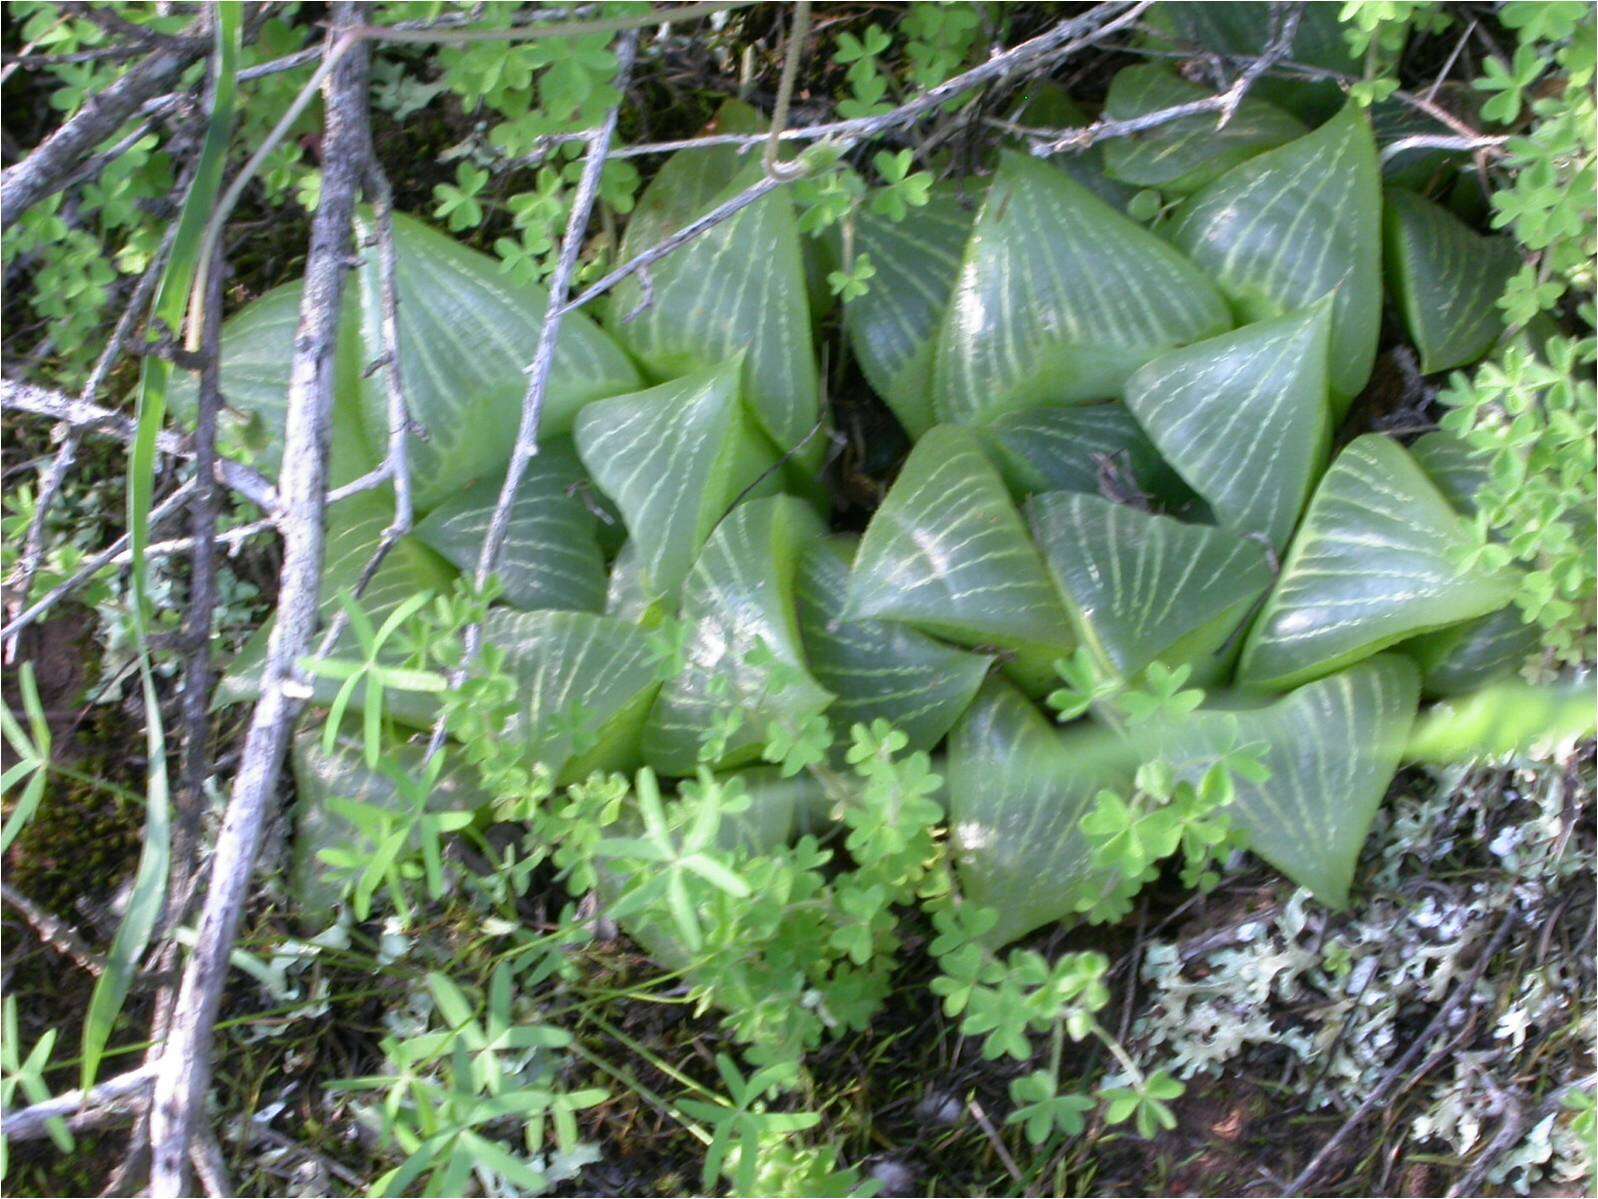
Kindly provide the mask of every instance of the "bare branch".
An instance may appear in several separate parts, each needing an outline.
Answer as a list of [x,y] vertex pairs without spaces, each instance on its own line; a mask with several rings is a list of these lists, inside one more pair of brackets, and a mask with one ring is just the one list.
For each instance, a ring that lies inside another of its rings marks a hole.
[[[993,81],[1036,61],[1070,54],[1134,22],[1154,0],[1143,0],[1136,4],[1104,3],[1079,17],[1063,21],[1048,32],[997,55],[981,65],[951,79],[887,114],[788,131],[793,135],[815,139],[838,137],[840,149],[848,150],[857,141],[913,121],[939,107],[953,97]],[[602,277],[576,296],[551,311],[563,316],[594,301],[630,276],[643,271],[685,243],[725,221],[786,182],[768,175]],[[725,144],[720,138],[704,138],[694,144]],[[749,144],[764,142],[767,135],[759,134]]]
[[[8,616],[14,618],[27,607],[33,584],[43,553],[45,527],[49,510],[62,488],[75,459],[81,439],[81,430],[64,424],[66,431],[56,455],[41,482],[34,515],[13,578]],[[137,284],[113,331],[110,339],[80,393],[80,401],[93,404],[120,357],[128,339],[140,318],[147,310],[166,258],[176,237],[178,225],[173,221],[153,260]],[[5,644],[5,661],[13,661],[18,643],[14,638]]]
[[1472,137],[1439,134],[1435,135],[1418,134],[1398,139],[1383,148],[1379,160],[1384,164],[1407,152],[1420,149],[1431,149],[1468,152],[1489,151],[1499,152],[1511,135],[1483,135]]
[[1302,14],[1302,5],[1288,5],[1277,33],[1261,56],[1251,60],[1233,84],[1225,91],[1200,99],[1132,117],[1118,119],[1103,117],[1085,126],[1056,131],[1022,130],[1034,138],[1030,153],[1045,158],[1061,152],[1084,150],[1098,142],[1131,136],[1186,118],[1214,112],[1221,114],[1216,129],[1225,127],[1232,119],[1248,92],[1262,75],[1285,57],[1291,48]]
[[[628,31],[620,39],[616,83],[618,99],[591,137],[550,287],[549,300],[528,374],[528,384],[523,398],[520,423],[510,462],[480,551],[475,574],[476,587],[483,588],[497,566],[509,528],[514,501],[530,461],[537,453],[542,411],[562,321],[582,242],[598,195],[601,174],[617,125],[637,45],[637,31]],[[464,633],[464,660],[456,678],[461,677],[481,646],[482,626],[473,623]],[[428,756],[440,749],[446,732],[442,716],[434,728]]]
[[197,491],[189,508],[193,540],[188,605],[183,628],[185,656],[182,679],[181,720],[183,728],[178,799],[172,833],[165,928],[169,930],[181,920],[191,894],[198,856],[196,850],[201,818],[206,806],[205,782],[210,766],[210,697],[212,685],[211,641],[216,595],[216,528],[222,499],[214,477],[217,425],[223,402],[220,387],[221,356],[222,264],[220,251],[208,275],[210,284],[201,331],[202,365],[199,376],[194,442]]
[[42,942],[68,957],[89,973],[98,976],[105,970],[104,960],[94,952],[71,925],[38,906],[5,883],[0,882],[0,896],[24,917]]
[[[217,841],[194,950],[188,961],[159,1064],[150,1117],[152,1156],[150,1193],[158,1199],[185,1194],[187,1154],[208,1090],[214,1024],[266,816],[272,805],[287,743],[302,702],[289,694],[317,623],[324,548],[324,515],[330,418],[336,375],[336,341],[351,250],[355,197],[361,168],[369,54],[363,42],[345,54],[325,84],[325,166],[321,200],[313,224],[290,378],[280,489],[284,545],[276,627],[269,642],[259,701],[253,713],[231,797]],[[329,49],[344,42],[359,19],[359,6],[347,0],[333,4]]]
[[70,1127],[79,1129],[94,1126],[79,1120],[101,1123],[116,1116],[115,1106],[141,1096],[152,1084],[155,1072],[154,1067],[147,1064],[98,1084],[87,1092],[71,1090],[15,1112],[4,1114],[3,1131],[7,1140],[15,1142],[37,1139],[47,1135],[47,1124],[54,1119],[67,1119]]
[[[0,641],[15,638],[20,631],[35,621],[86,583],[107,566],[120,561],[129,548],[129,537],[124,534],[109,546],[84,561],[76,572],[0,629]],[[150,513],[150,523],[152,530],[183,507],[192,497],[195,487],[194,481],[190,481],[179,487]]]
[[[133,421],[127,416],[82,400],[76,400],[46,388],[15,380],[0,380],[0,406],[62,422],[82,432],[107,435],[125,443],[133,441],[135,427]],[[268,513],[277,512],[279,503],[274,485],[255,470],[226,457],[218,456],[215,463],[215,476],[219,482]],[[158,436],[157,446],[161,452],[186,460],[194,458],[193,447],[179,434],[165,429]]]
[[[363,173],[366,191],[373,204],[380,279],[381,303],[378,361],[384,371],[387,397],[388,446],[384,463],[374,475],[393,485],[395,513],[355,584],[354,599],[360,599],[392,549],[413,528],[414,508],[408,453],[409,437],[418,430],[412,418],[404,382],[399,341],[397,252],[393,227],[392,190],[371,143],[369,125],[364,129],[365,144]],[[331,652],[346,628],[350,617],[342,604],[334,614],[317,645],[315,657],[321,659]]]
[[172,46],[155,53],[104,89],[94,94],[79,112],[59,128],[22,161],[0,172],[0,229],[8,229],[28,210],[68,184],[75,168],[101,143],[114,134],[146,101],[168,89],[205,50],[205,40]]
[[703,0],[669,9],[658,9],[640,14],[586,21],[517,24],[506,28],[461,28],[454,25],[443,27],[435,23],[431,27],[415,28],[365,26],[357,30],[363,38],[385,43],[466,44],[475,42],[525,40],[581,37],[657,26],[688,20],[752,5],[756,0]]

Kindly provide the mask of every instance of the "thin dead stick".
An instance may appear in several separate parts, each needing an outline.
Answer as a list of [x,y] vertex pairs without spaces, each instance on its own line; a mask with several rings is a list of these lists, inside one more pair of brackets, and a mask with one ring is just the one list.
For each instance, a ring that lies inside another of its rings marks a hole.
[[1484,135],[1472,138],[1452,135],[1413,135],[1396,140],[1383,148],[1380,154],[1380,161],[1385,164],[1402,154],[1417,149],[1433,149],[1470,152],[1489,151],[1501,152],[1501,148],[1510,140],[1510,135]]
[[[514,501],[530,462],[537,453],[544,400],[553,365],[557,341],[581,246],[598,195],[600,179],[625,96],[638,38],[634,29],[621,36],[617,54],[618,64],[615,86],[619,97],[591,137],[549,291],[549,302],[531,361],[515,445],[477,562],[473,580],[481,591],[496,568],[508,533]],[[481,647],[482,626],[474,622],[463,635],[463,663],[454,676],[460,680]],[[432,757],[441,748],[446,732],[445,720],[441,715],[433,730],[427,756]]]
[[0,896],[24,917],[42,942],[68,957],[85,970],[97,977],[105,970],[104,960],[94,952],[71,925],[38,906],[5,883],[0,882]]
[[[1137,4],[1104,3],[1082,16],[1062,22],[1043,35],[997,55],[981,65],[955,77],[889,113],[791,131],[794,135],[815,138],[840,136],[840,149],[848,149],[857,141],[914,120],[960,94],[993,81],[1036,59],[1068,55],[1134,22],[1153,2],[1142,0]],[[631,276],[644,271],[679,247],[726,220],[781,186],[785,182],[768,175],[599,279],[575,297],[550,310],[563,316],[586,306]]]
[[197,1130],[189,1151],[190,1161],[207,1199],[223,1199],[234,1194],[229,1178],[222,1149],[215,1136],[207,1127]]
[[144,102],[166,90],[205,50],[204,39],[159,51],[92,96],[78,113],[62,125],[22,161],[0,172],[0,229],[8,229],[32,207],[67,186],[77,166],[100,144],[113,135]]
[[[11,639],[90,580],[101,570],[117,561],[128,549],[129,539],[125,533],[105,549],[85,560],[76,572],[11,621],[0,630],[0,640]],[[192,498],[195,484],[191,481],[180,486],[150,513],[150,522],[152,529],[178,511]]]
[[[620,99],[593,134],[573,202],[556,269],[551,280],[549,304],[528,372],[528,384],[523,398],[521,419],[513,453],[476,567],[475,582],[481,589],[495,569],[509,528],[511,509],[528,465],[537,452],[544,400],[554,361],[555,349],[582,242],[598,193],[600,177],[619,118]],[[617,91],[624,95],[637,41],[636,32],[622,37],[618,53]]]
[[[10,379],[0,380],[0,409],[12,409],[60,422],[89,433],[107,435],[125,443],[132,443],[135,429],[134,422],[126,415],[31,384]],[[278,502],[273,484],[254,469],[219,455],[215,465],[216,479],[269,514],[277,510]],[[185,460],[194,458],[193,449],[182,436],[164,429],[158,436],[157,447],[160,452]]]
[[1083,150],[1098,142],[1131,136],[1189,117],[1213,112],[1220,114],[1216,129],[1224,128],[1230,121],[1254,84],[1274,64],[1284,59],[1291,47],[1302,17],[1302,4],[1291,4],[1283,14],[1279,29],[1262,54],[1248,63],[1236,80],[1226,91],[1201,99],[1132,117],[1119,119],[1102,118],[1080,128],[1055,131],[1026,131],[1036,138],[1031,147],[1032,155],[1044,157],[1067,151]]
[[1452,1014],[1469,996],[1506,938],[1517,915],[1511,911],[1504,915],[1470,972],[1455,988],[1447,1000],[1401,1057],[1383,1076],[1359,1106],[1282,1192],[1284,1198],[1298,1195],[1315,1177],[1337,1149],[1372,1110],[1386,1101],[1390,1092],[1421,1056]]
[[[413,421],[404,382],[399,342],[397,253],[393,225],[392,189],[371,145],[368,129],[363,176],[367,193],[373,204],[380,278],[381,306],[379,358],[386,382],[388,435],[387,455],[380,471],[393,486],[395,514],[358,578],[353,597],[359,601],[393,547],[413,528],[414,508],[408,453],[409,437],[418,430]],[[340,604],[324,632],[313,656],[323,659],[336,646],[350,619],[347,609]]]
[[189,315],[191,341],[197,339],[199,326],[203,321],[204,301],[209,292],[207,274],[227,221],[244,190],[316,95],[327,77],[359,42],[358,38],[345,34],[326,50],[314,73],[286,109],[278,121],[234,177],[214,208],[204,230],[198,260],[200,265],[192,288]]
[[70,1127],[85,1127],[71,1122],[94,1113],[103,1112],[106,1118],[112,1118],[114,1106],[142,1095],[152,1084],[155,1072],[154,1067],[147,1064],[99,1083],[86,1093],[80,1090],[71,1090],[15,1112],[3,1114],[3,1131],[7,1140],[15,1142],[37,1139],[47,1135],[47,1124],[54,1119],[67,1119]]
[[810,0],[796,0],[792,22],[767,142],[763,155],[763,168],[766,174],[785,180],[799,177],[806,173],[801,164],[784,165],[780,163],[781,133],[787,124],[789,107],[797,76],[797,71],[810,25]]
[[[302,702],[288,694],[316,627],[324,550],[323,523],[331,409],[337,373],[337,334],[351,254],[351,233],[367,116],[368,48],[361,42],[345,54],[325,83],[325,164],[321,201],[313,222],[288,395],[280,494],[283,514],[284,552],[276,626],[269,642],[261,688],[214,853],[194,950],[187,963],[159,1064],[151,1105],[151,1196],[164,1199],[184,1194],[188,1150],[208,1092],[215,1020],[267,813],[272,805],[288,739]],[[333,3],[329,48],[343,43],[359,20],[359,7],[349,0]]]
[[[62,489],[76,458],[81,439],[81,430],[64,425],[67,431],[41,482],[33,516],[11,585],[9,617],[13,618],[27,608],[36,574],[43,557],[45,528],[49,511]],[[161,268],[175,240],[179,223],[173,221],[149,267],[138,282],[114,328],[111,337],[79,395],[81,402],[94,403],[120,357],[133,330],[148,307],[161,273]],[[17,642],[14,638],[3,643],[5,662],[13,662],[17,651]],[[192,169],[186,184],[178,190],[185,192],[192,182]]]
[[750,6],[756,0],[705,0],[669,9],[658,9],[640,14],[590,21],[554,22],[538,25],[518,25],[500,29],[440,28],[361,27],[357,32],[364,38],[384,43],[459,44],[483,42],[584,37],[660,26]]
[[[181,723],[183,728],[176,811],[172,829],[167,911],[162,926],[169,931],[180,918],[185,904],[177,899],[188,895],[197,865],[197,843],[201,818],[206,806],[205,782],[210,766],[210,697],[212,685],[211,641],[217,596],[216,536],[222,496],[214,478],[217,426],[223,402],[220,387],[221,355],[222,264],[220,251],[209,273],[211,285],[201,332],[201,355],[194,440],[196,493],[189,507],[192,541],[189,599],[183,627],[185,655],[182,678]],[[157,1001],[158,1009],[171,999],[165,993]]]

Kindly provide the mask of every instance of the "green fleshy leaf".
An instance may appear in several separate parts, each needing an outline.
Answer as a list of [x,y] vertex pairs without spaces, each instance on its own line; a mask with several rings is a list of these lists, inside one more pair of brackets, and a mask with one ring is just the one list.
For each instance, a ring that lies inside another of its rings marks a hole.
[[[699,236],[650,268],[648,293],[636,278],[617,286],[609,311],[611,333],[659,380],[720,365],[743,350],[744,395],[766,433],[782,452],[791,450],[811,434],[820,416],[818,376],[813,351],[800,237],[787,190],[780,189]],[[619,258],[624,261],[645,251],[760,178],[760,155],[739,156],[731,146],[680,152],[667,160],[638,201],[622,242]],[[748,106],[730,100],[717,116],[716,128],[737,131],[759,126]],[[819,464],[826,439],[812,435],[798,459],[807,465]]]
[[1286,546],[1318,474],[1324,466],[1328,445],[1328,360],[1331,307],[1325,300],[1303,311],[1254,324],[1157,358],[1128,381],[1126,403],[1163,455],[1210,506],[1220,524],[1237,532],[1261,534],[1279,551]]
[[1476,493],[1490,478],[1491,457],[1478,454],[1466,441],[1446,431],[1435,431],[1421,436],[1409,447],[1412,457],[1434,483],[1453,507],[1468,516],[1476,514]]
[[976,222],[939,339],[934,372],[935,408],[942,420],[979,425],[1005,413],[1048,403],[1073,403],[1114,398],[1132,372],[1162,351],[1218,333],[1231,326],[1224,301],[1200,271],[1158,238],[1108,206],[1052,166],[1006,151]]
[[[221,334],[220,389],[226,404],[219,417],[218,444],[253,463],[262,473],[275,478],[280,468],[294,340],[298,325],[302,286],[298,281],[269,291],[225,320]],[[329,468],[330,485],[336,487],[352,481],[376,465],[362,427],[359,399],[361,356],[358,306],[352,292],[346,292],[346,304],[339,332]],[[192,426],[198,411],[198,376],[193,372],[173,368],[168,402],[179,421]]]
[[[402,802],[391,780],[366,766],[360,740],[346,737],[338,740],[331,754],[322,752],[320,729],[308,727],[298,732],[293,743],[292,764],[295,778],[294,837],[287,886],[294,903],[296,916],[310,928],[320,928],[331,919],[341,892],[334,868],[319,858],[320,850],[334,848],[358,853],[371,846],[361,831],[331,807],[330,801],[340,798],[397,812]],[[473,811],[488,804],[492,798],[468,780],[468,772],[445,767],[429,799],[430,811]],[[397,763],[414,767],[419,774],[425,752],[421,746],[399,745],[386,751]]]
[[760,479],[776,460],[769,443],[756,427],[739,396],[741,354],[726,363],[650,389],[593,403],[579,416],[576,437],[578,450],[599,488],[619,506],[650,588],[655,595],[674,595],[715,526],[744,491]]
[[[525,742],[529,761],[542,762],[561,784],[579,781],[595,770],[631,770],[640,764],[639,746],[645,719],[659,687],[658,661],[646,634],[633,624],[611,617],[579,612],[515,612],[497,608],[490,612],[483,632],[486,642],[506,651],[506,669],[518,683],[519,714],[500,734],[509,740]],[[578,733],[571,721],[579,715],[584,725]]]
[[1333,462],[1313,497],[1272,592],[1247,641],[1239,667],[1239,681],[1251,687],[1281,689],[1327,674],[1405,639],[1492,612],[1510,602],[1516,588],[1512,578],[1459,563],[1475,544],[1471,530],[1400,444],[1375,433],[1354,440]]
[[1193,501],[1193,494],[1160,455],[1135,418],[1122,403],[1084,405],[1049,405],[1003,415],[978,431],[989,454],[1017,499],[1040,492],[1061,490],[1096,493],[1121,481],[1168,505],[1179,507]]
[[654,595],[643,564],[643,558],[630,538],[621,548],[612,564],[608,578],[604,610],[605,614],[647,627],[654,625],[664,612],[664,604]]
[[[1421,666],[1423,693],[1430,697],[1458,696],[1489,683],[1516,674],[1541,647],[1540,628],[1535,622],[1528,622],[1518,605],[1510,604],[1495,612],[1467,623],[1416,638],[1402,646]],[[1476,455],[1465,441],[1440,430],[1420,437],[1409,449],[1412,455],[1454,508],[1467,516],[1475,516],[1477,491],[1489,480],[1490,459]]]
[[844,322],[855,355],[867,379],[913,437],[918,437],[935,423],[930,390],[934,347],[974,217],[954,187],[936,189],[925,206],[911,209],[900,222],[873,212],[867,203],[855,218],[855,255],[868,255],[877,272],[866,294],[846,304]]
[[1521,261],[1514,243],[1507,238],[1479,236],[1449,211],[1413,193],[1394,188],[1387,195],[1384,232],[1387,278],[1406,326],[1420,354],[1421,371],[1428,374],[1468,365],[1486,354],[1504,333],[1504,319],[1497,302]]
[[1413,664],[1399,655],[1382,655],[1301,687],[1266,707],[1235,712],[1204,710],[1163,736],[1159,750],[1175,763],[1192,762],[1177,771],[1197,781],[1218,754],[1234,746],[1263,742],[1269,777],[1260,782],[1234,776],[1235,796],[1229,812],[1247,836],[1249,848],[1328,905],[1344,908],[1359,855],[1377,810],[1395,774],[1418,703],[1418,678]]
[[983,455],[975,432],[952,426],[936,427],[918,442],[865,532],[852,568],[846,612],[849,618],[901,621],[962,645],[1016,649],[1041,646],[1060,656],[1075,646],[1070,621],[997,471]]
[[1417,638],[1402,646],[1423,669],[1422,688],[1427,697],[1459,696],[1495,681],[1515,675],[1541,647],[1540,629],[1536,622],[1528,622],[1518,606],[1512,604],[1479,619]]
[[[1208,184],[1235,165],[1308,132],[1300,120],[1262,100],[1246,97],[1225,126],[1217,128],[1219,113],[1205,113],[1172,121],[1137,135],[1111,140],[1104,147],[1106,167],[1112,177],[1132,186],[1158,188],[1184,196]],[[1142,64],[1123,68],[1112,80],[1105,104],[1106,118],[1125,120],[1208,98],[1210,91],[1179,76],[1163,65]]]
[[1092,648],[1103,665],[1123,678],[1132,678],[1157,659],[1169,666],[1194,664],[1201,683],[1214,675],[1215,669],[1202,668],[1223,647],[1272,581],[1264,547],[1221,529],[1187,524],[1083,494],[1058,492],[1033,497],[1026,509],[1035,539],[1072,612],[1080,639]]
[[[685,669],[664,685],[650,715],[644,737],[645,761],[665,775],[688,775],[696,770],[701,743],[720,715],[739,712],[743,719],[712,766],[731,768],[758,759],[771,721],[787,721],[798,726],[827,707],[833,696],[813,678],[806,667],[795,608],[794,590],[799,558],[806,545],[824,535],[819,520],[807,506],[790,496],[748,501],[735,509],[715,530],[683,585],[681,618],[689,627]],[[772,684],[776,671],[788,676],[780,688]]]
[[1281,316],[1335,293],[1331,340],[1331,384],[1339,418],[1370,376],[1381,321],[1381,193],[1374,142],[1365,115],[1351,102],[1340,114],[1310,134],[1244,162],[1193,196],[1179,212],[1169,232],[1171,241],[1212,277],[1242,324]]
[[[412,418],[427,432],[427,440],[411,437],[408,448],[417,508],[425,512],[480,478],[500,478],[512,454],[531,362],[547,306],[547,293],[540,287],[512,285],[497,262],[408,217],[394,217],[397,274],[400,365]],[[637,389],[640,377],[620,349],[585,315],[576,311],[564,317],[540,421],[540,436],[568,434],[578,411],[591,400]],[[373,357],[380,343],[381,282],[376,251],[367,253],[358,276],[365,353]],[[374,453],[380,458],[386,448],[388,399],[382,367],[361,379],[363,422]]]
[[[511,508],[511,518],[498,569],[506,602],[519,609],[601,610],[605,600],[606,572],[597,537],[597,521],[577,493],[586,478],[568,440],[554,439],[544,442],[530,464]],[[414,536],[466,574],[473,575],[503,482],[490,477],[444,502],[417,525]]]
[[1080,824],[1101,788],[1121,789],[1130,784],[1136,764],[1126,744],[1105,729],[1087,725],[1059,732],[1013,688],[999,680],[990,680],[950,734],[947,769],[950,839],[964,897],[998,912],[999,922],[983,939],[996,947],[1087,907],[1110,886],[1110,881],[1092,862],[1092,846]]
[[851,726],[883,717],[907,735],[911,749],[932,749],[971,701],[992,663],[987,657],[950,648],[901,624],[869,620],[843,619],[854,544],[833,538],[813,543],[801,556],[797,590],[799,622],[809,665],[818,682],[838,697],[827,713],[840,739],[846,739]]

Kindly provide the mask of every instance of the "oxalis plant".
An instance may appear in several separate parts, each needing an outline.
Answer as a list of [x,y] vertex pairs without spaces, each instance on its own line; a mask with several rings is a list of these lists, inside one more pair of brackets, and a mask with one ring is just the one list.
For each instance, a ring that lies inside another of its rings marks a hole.
[[[582,1165],[582,1116],[608,1095],[562,1080],[574,1038],[536,1004],[603,920],[615,921],[728,1035],[709,1085],[694,1083],[669,1109],[704,1145],[701,1187],[745,1194],[871,1193],[874,1186],[823,1137],[805,1055],[881,1013],[909,950],[931,953],[937,1002],[985,1057],[1022,1063],[1004,1121],[1038,1147],[1108,1124],[1149,1137],[1174,1126],[1182,1083],[1136,1059],[1107,1016],[1109,959],[1090,948],[1045,954],[1029,933],[1122,920],[1158,877],[1206,891],[1247,851],[1336,909],[1352,902],[1361,847],[1397,770],[1591,731],[1592,705],[1554,671],[1592,658],[1592,523],[1578,470],[1549,492],[1537,455],[1592,465],[1591,284],[1572,252],[1527,263],[1526,196],[1484,223],[1470,148],[1413,128],[1389,74],[1419,5],[1316,6],[1272,16],[1264,6],[1161,4],[1146,12],[1142,60],[1115,73],[1095,122],[1049,82],[1022,85],[1000,125],[1009,139],[960,172],[905,150],[833,140],[778,154],[758,110],[729,100],[713,121],[722,142],[669,156],[627,211],[617,261],[671,248],[545,337],[553,307],[528,241],[487,257],[427,222],[468,230],[483,180],[466,164],[429,215],[354,210],[360,258],[338,316],[328,486],[357,492],[328,507],[320,604],[328,639],[296,664],[310,714],[295,735],[291,898],[308,932],[381,918],[403,931],[454,886],[479,887],[507,908],[551,878],[570,900],[552,933],[523,930],[476,987],[431,974],[426,1028],[385,1040],[386,1073],[336,1083],[371,1112],[396,1163],[373,1193],[541,1192]],[[223,449],[272,480],[282,473],[302,286],[290,283],[232,314],[220,333]],[[904,430],[908,449],[862,529],[834,531],[835,435],[815,342],[836,319],[862,376]],[[1306,58],[1314,68],[1215,93],[1161,56],[1192,52]],[[1442,429],[1371,397],[1385,313],[1422,397],[1446,383]],[[837,39],[857,118],[877,111],[887,34],[875,27]],[[924,85],[940,83],[970,53],[971,29],[917,10]],[[1590,118],[1590,18],[1528,32],[1525,44],[1559,54]],[[273,650],[269,624],[230,663],[217,703],[258,700]],[[532,364],[544,370],[535,452],[507,482]],[[398,385],[405,487],[350,488],[392,460]],[[6,723],[31,780],[49,729]],[[169,403],[190,424],[200,409],[199,381],[178,372]],[[1529,86],[1517,66],[1492,103]]]

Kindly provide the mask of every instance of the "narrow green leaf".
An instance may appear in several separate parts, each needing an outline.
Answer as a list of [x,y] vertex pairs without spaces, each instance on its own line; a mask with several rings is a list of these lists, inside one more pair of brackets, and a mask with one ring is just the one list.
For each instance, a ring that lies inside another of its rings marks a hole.
[[1374,141],[1364,113],[1351,102],[1337,116],[1313,132],[1234,167],[1190,199],[1179,212],[1169,232],[1170,240],[1213,278],[1242,324],[1281,316],[1335,293],[1331,338],[1331,386],[1339,418],[1370,376],[1381,322],[1381,193]]
[[799,622],[809,667],[819,683],[838,697],[827,713],[839,738],[846,738],[852,725],[885,718],[908,737],[910,748],[931,750],[971,701],[992,663],[987,657],[950,648],[899,623],[843,618],[855,544],[838,537],[814,542],[801,556],[797,588]]
[[1236,532],[1261,534],[1279,551],[1285,548],[1326,457],[1329,439],[1328,360],[1331,307],[1325,300],[1299,312],[1254,324],[1161,356],[1136,373],[1127,384],[1126,402],[1161,453],[1210,506],[1220,524]]
[[[170,851],[170,820],[167,748],[149,652],[150,606],[147,557],[157,441],[165,419],[171,364],[153,353],[144,358],[137,407],[135,436],[128,463],[127,514],[131,556],[132,616],[145,711],[147,768],[146,817],[141,853],[129,899],[101,975],[92,994],[83,1027],[80,1087],[90,1089],[135,973],[164,906]],[[242,5],[227,0],[216,7],[213,25],[216,56],[210,118],[195,176],[150,314],[152,335],[161,325],[174,332],[180,329],[199,261],[206,226],[214,206],[234,126],[237,62],[241,45]]]
[[[603,607],[606,582],[605,566],[597,537],[597,520],[579,493],[587,479],[569,441],[559,438],[541,440],[539,452],[532,460],[514,500],[509,525],[498,568],[505,601],[522,610],[553,609],[597,612]],[[473,574],[504,480],[491,476],[449,498],[415,526],[414,536],[464,573]]]
[[1215,676],[1225,663],[1212,661],[1271,582],[1271,572],[1264,547],[1219,528],[1185,524],[1168,517],[1146,513],[1090,495],[1056,492],[1033,497],[1026,509],[1036,542],[1074,617],[1078,634],[1110,671],[1130,679],[1158,659],[1168,665],[1194,664],[1201,683]]
[[1535,686],[1516,680],[1504,680],[1473,692],[1434,704],[1418,719],[1404,752],[1405,761],[1442,764],[1539,751],[1547,752],[1563,743],[1594,736],[1595,710],[1590,679],[1564,681],[1551,685]]
[[[1179,119],[1129,137],[1114,139],[1105,144],[1105,166],[1110,176],[1133,186],[1156,188],[1184,195],[1203,187],[1234,166],[1262,152],[1302,136],[1308,130],[1297,118],[1262,100],[1246,96],[1226,125],[1218,127],[1219,113],[1205,113]],[[1125,120],[1205,99],[1212,93],[1160,64],[1138,64],[1121,69],[1111,82],[1103,111],[1108,119]]]
[[695,772],[701,742],[720,713],[738,713],[744,718],[715,765],[731,767],[758,759],[771,721],[786,721],[800,727],[808,717],[825,709],[834,697],[808,673],[798,630],[794,592],[799,557],[805,545],[823,536],[818,518],[798,499],[782,496],[742,503],[716,528],[684,584],[681,617],[689,627],[685,669],[662,687],[644,733],[644,759],[663,774],[683,776]]
[[1004,413],[1043,404],[1093,401],[1115,397],[1131,373],[1162,351],[1221,332],[1231,325],[1224,300],[1199,270],[1159,238],[1117,212],[1054,167],[1007,150],[977,218],[938,342],[934,374],[935,409],[942,420],[977,425]]
[[647,592],[655,596],[674,596],[714,528],[736,500],[775,463],[775,454],[739,396],[742,352],[722,364],[650,389],[601,401],[588,407],[577,420],[577,449],[600,489],[616,503],[627,526]]
[[1503,313],[1496,304],[1521,261],[1515,245],[1509,238],[1479,236],[1449,211],[1413,193],[1394,188],[1387,193],[1384,228],[1387,279],[1411,337],[1419,351],[1421,371],[1428,374],[1468,365],[1483,356],[1504,333]]
[[1311,501],[1275,587],[1250,634],[1239,667],[1239,681],[1251,687],[1281,689],[1327,674],[1402,640],[1497,610],[1511,600],[1516,586],[1509,577],[1459,563],[1475,543],[1470,529],[1399,443],[1373,433],[1354,440],[1334,461]]
[[866,294],[845,304],[844,323],[854,354],[872,388],[882,397],[914,439],[936,423],[931,397],[933,350],[974,217],[974,206],[955,186],[937,187],[925,206],[911,209],[897,222],[864,205],[854,219],[854,254],[868,255],[877,272]]

